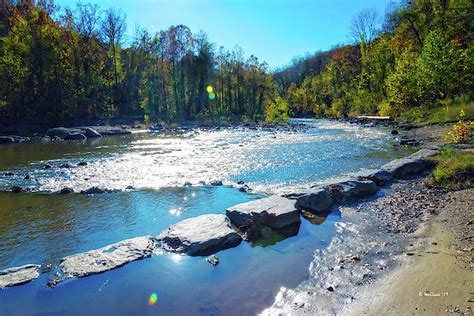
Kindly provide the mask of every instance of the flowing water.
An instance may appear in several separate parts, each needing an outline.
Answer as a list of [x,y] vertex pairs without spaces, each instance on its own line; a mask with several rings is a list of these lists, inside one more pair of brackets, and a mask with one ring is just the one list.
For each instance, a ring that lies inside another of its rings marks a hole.
[[[310,222],[303,220],[297,236],[265,240],[257,244],[243,243],[237,247],[216,253],[222,263],[214,268],[202,258],[169,254],[159,251],[151,258],[129,264],[114,271],[66,282],[50,290],[46,285],[61,257],[97,248],[125,239],[145,235],[156,235],[170,225],[186,218],[208,213],[224,213],[227,207],[271,194],[284,192],[329,178],[377,166],[407,153],[392,146],[388,131],[322,120],[298,120],[308,128],[282,131],[235,128],[211,130],[194,130],[181,133],[140,133],[79,142],[44,143],[34,142],[0,147],[0,170],[2,174],[10,172],[15,175],[0,175],[0,270],[29,263],[41,263],[45,273],[36,280],[26,285],[0,290],[0,315],[77,315],[94,314],[231,315],[254,314],[271,304],[280,287],[295,287],[306,278],[314,250],[327,247],[335,231],[334,224],[341,217],[337,212]],[[94,186],[116,190],[112,193],[87,196],[79,194],[60,195],[51,193],[67,186],[79,191]],[[252,193],[241,192],[230,185],[241,180],[254,189]],[[11,193],[6,191],[16,185],[32,189],[34,193]],[[76,166],[78,162],[87,162],[86,167],[60,168],[63,163]],[[154,292],[158,297],[156,304],[148,305],[148,299]],[[224,186],[204,185],[213,180],[223,180]],[[183,186],[187,181],[193,186]]]

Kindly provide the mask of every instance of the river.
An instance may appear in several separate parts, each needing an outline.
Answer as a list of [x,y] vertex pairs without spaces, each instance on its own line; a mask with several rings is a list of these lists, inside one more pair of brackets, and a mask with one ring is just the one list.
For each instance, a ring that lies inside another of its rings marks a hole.
[[[390,133],[386,130],[325,120],[297,120],[292,123],[305,124],[305,128],[283,130],[273,129],[225,128],[212,130],[196,129],[175,133],[149,133],[145,131],[82,142],[30,142],[0,147],[0,170],[2,174],[10,172],[15,175],[0,175],[0,270],[29,263],[41,264],[43,273],[38,279],[26,285],[0,290],[0,315],[46,315],[125,314],[156,315],[247,315],[257,313],[271,304],[280,287],[294,288],[308,277],[308,268],[315,250],[328,247],[341,214],[336,212],[310,222],[303,220],[297,236],[286,238],[279,236],[253,244],[248,243],[217,253],[221,263],[214,268],[202,257],[188,257],[157,251],[153,257],[132,263],[113,271],[66,282],[52,289],[46,287],[61,258],[126,239],[144,235],[156,235],[170,225],[187,218],[208,213],[224,213],[227,207],[271,194],[276,194],[363,169],[378,167],[390,160],[407,154],[404,150],[392,145]],[[61,195],[52,193],[66,187],[79,191],[94,186],[117,191],[89,196],[78,194]],[[244,193],[231,185],[243,180],[253,191]],[[7,192],[13,185],[28,188],[35,192],[21,193]],[[157,303],[150,306],[148,300],[151,294],[157,294]],[[224,186],[207,185],[214,180],[223,180]],[[70,164],[74,168],[59,168],[64,164]],[[80,162],[86,162],[87,166],[76,166]]]

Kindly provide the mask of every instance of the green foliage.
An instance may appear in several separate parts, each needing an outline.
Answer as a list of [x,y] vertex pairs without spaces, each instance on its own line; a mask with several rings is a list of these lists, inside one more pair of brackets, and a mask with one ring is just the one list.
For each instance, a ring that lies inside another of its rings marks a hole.
[[[318,68],[318,73],[312,74],[311,69],[305,69],[305,63],[299,60],[297,65],[288,68],[289,75],[280,71],[277,76],[286,90],[284,94],[294,115],[306,115],[312,111],[316,116],[326,115],[339,117],[347,115],[376,114],[405,118],[413,122],[440,122],[453,120],[453,111],[471,107],[474,94],[474,36],[472,23],[474,16],[474,2],[465,0],[442,1],[438,0],[414,0],[405,3],[387,15],[383,31],[371,42],[363,41],[353,46],[338,47],[328,52],[330,59]],[[285,82],[280,78],[293,78],[292,72],[298,69],[303,74],[308,74],[304,79],[293,82]],[[369,21],[360,20],[368,16],[360,14],[358,26],[371,25]],[[313,58],[324,56],[319,53],[307,60],[309,67],[314,67]],[[462,102],[456,100],[463,98]]]
[[283,98],[276,96],[274,100],[270,100],[266,103],[265,108],[265,121],[269,123],[280,123],[288,121],[289,117],[289,107],[287,102]]
[[454,189],[459,189],[473,187],[474,183],[473,181],[474,177],[474,152],[465,152],[455,153],[451,147],[445,146],[440,152],[437,158],[438,163],[432,174],[434,185]]
[[418,60],[418,72],[416,76],[418,83],[418,98],[422,104],[429,104],[439,99],[443,99],[452,95],[456,90],[460,77],[461,71],[460,67],[462,63],[460,51],[455,49],[454,45],[446,38],[444,33],[440,30],[432,30],[425,39],[421,54]]
[[[244,61],[241,49],[229,51],[221,48],[217,51],[204,33],[192,34],[188,27],[181,25],[153,34],[143,30],[138,31],[130,47],[124,48],[125,16],[113,8],[101,13],[96,6],[79,4],[76,11],[55,11],[53,7],[48,11],[38,2],[2,2],[0,18],[0,97],[2,108],[0,115],[15,119],[41,120],[46,123],[55,124],[67,120],[91,117],[106,117],[122,115],[147,115],[159,120],[239,120],[243,115],[248,118],[263,117],[265,99],[278,95],[272,77],[268,72],[268,66],[253,56]],[[213,87],[212,98],[207,89],[208,85]]]

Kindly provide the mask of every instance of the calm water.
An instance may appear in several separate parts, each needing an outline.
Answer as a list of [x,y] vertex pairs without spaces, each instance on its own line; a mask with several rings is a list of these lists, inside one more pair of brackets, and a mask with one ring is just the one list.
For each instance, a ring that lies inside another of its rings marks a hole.
[[[129,314],[194,315],[230,315],[255,314],[270,304],[281,286],[294,287],[305,279],[313,250],[328,246],[334,233],[334,224],[341,214],[333,213],[313,224],[303,220],[298,235],[277,242],[275,238],[255,245],[243,243],[238,247],[219,252],[220,264],[214,268],[201,257],[188,257],[158,252],[155,256],[106,273],[67,282],[51,290],[45,285],[51,277],[49,270],[54,269],[62,257],[96,248],[128,238],[144,235],[155,235],[170,225],[186,218],[207,213],[223,213],[227,207],[272,193],[277,193],[363,168],[380,166],[388,160],[406,154],[394,150],[389,143],[390,137],[386,131],[326,121],[303,121],[311,127],[302,132],[275,132],[244,129],[224,129],[217,131],[198,130],[178,135],[139,133],[78,143],[30,143],[0,147],[0,171],[12,171],[16,176],[0,176],[0,191],[7,191],[13,185],[26,186],[41,192],[16,194],[0,192],[0,269],[31,263],[42,263],[46,273],[28,285],[0,290],[0,315]],[[134,190],[91,196],[49,194],[66,186],[79,190],[94,186],[121,190],[133,185]],[[255,189],[252,195],[227,186],[215,187],[197,184],[201,181],[223,180],[226,185],[242,179]],[[63,163],[75,164],[85,160],[88,166],[69,169],[58,168]],[[153,307],[146,304],[151,293],[157,293],[158,301]],[[42,169],[45,163],[52,165],[52,169]],[[186,180],[196,185],[183,187]],[[23,180],[26,174],[32,175],[32,180]]]

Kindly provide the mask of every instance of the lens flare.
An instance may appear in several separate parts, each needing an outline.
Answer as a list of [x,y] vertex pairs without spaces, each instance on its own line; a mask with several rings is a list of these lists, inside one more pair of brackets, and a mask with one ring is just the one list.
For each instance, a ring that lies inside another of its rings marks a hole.
[[148,305],[151,306],[155,305],[158,299],[158,297],[156,293],[152,293],[149,298],[148,301]]
[[211,92],[213,93],[209,93],[209,98],[210,100],[214,100],[216,97],[215,93]]
[[210,84],[209,87],[208,85],[206,89],[208,93],[213,93],[213,91],[214,91],[212,86]]

